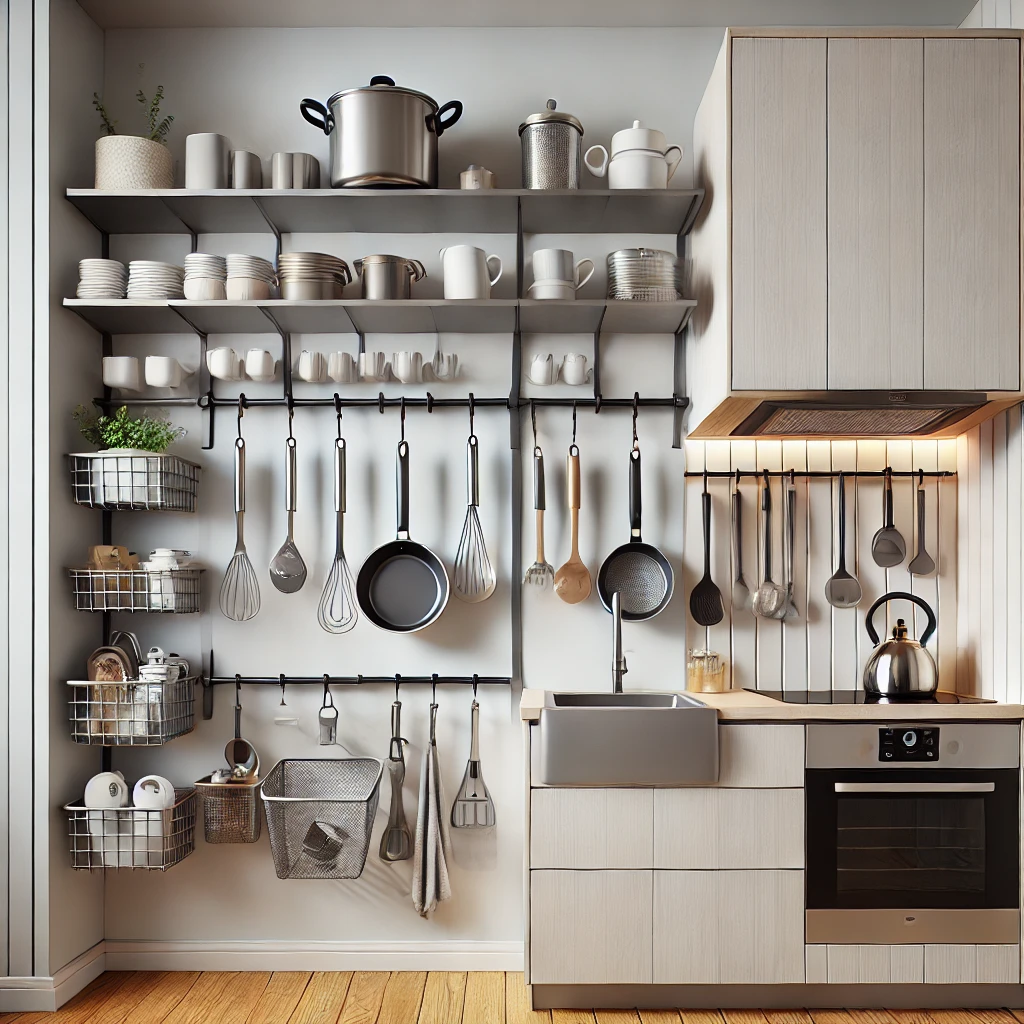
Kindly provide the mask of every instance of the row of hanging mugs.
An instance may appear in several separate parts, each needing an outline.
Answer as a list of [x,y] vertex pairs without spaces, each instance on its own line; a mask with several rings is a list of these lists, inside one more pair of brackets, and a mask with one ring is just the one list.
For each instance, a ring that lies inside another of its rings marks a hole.
[[[417,351],[401,351],[392,353],[390,361],[382,351],[359,352],[358,358],[347,352],[339,351],[326,354],[316,351],[302,350],[292,370],[300,380],[310,383],[326,383],[328,379],[336,383],[381,382],[421,383],[431,380],[454,380],[458,374],[459,360],[457,355],[438,353],[430,360]],[[211,376],[217,379],[232,382],[248,379],[259,382],[270,382],[277,378],[279,363],[268,350],[251,348],[243,355],[231,347],[218,347],[207,351],[207,365]]]

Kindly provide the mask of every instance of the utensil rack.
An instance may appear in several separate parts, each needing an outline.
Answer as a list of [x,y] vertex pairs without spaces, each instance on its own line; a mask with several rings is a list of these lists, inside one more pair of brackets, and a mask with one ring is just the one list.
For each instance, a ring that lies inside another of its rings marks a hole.
[[957,477],[957,472],[952,470],[936,471],[917,470],[911,471],[898,471],[888,468],[876,471],[837,470],[829,471],[771,470],[697,471],[685,471],[684,477],[727,479],[739,480],[743,478],[813,478],[836,479],[841,475],[846,479],[869,478],[882,478],[888,475],[894,478],[942,478]]

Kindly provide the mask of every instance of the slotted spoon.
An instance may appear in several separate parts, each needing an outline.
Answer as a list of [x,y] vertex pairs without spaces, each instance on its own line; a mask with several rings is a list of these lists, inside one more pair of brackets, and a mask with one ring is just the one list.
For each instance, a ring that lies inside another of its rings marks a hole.
[[478,440],[475,434],[470,434],[467,444],[467,513],[454,567],[454,590],[457,597],[468,603],[479,603],[490,597],[494,592],[496,585],[496,575],[486,549],[486,545],[477,510],[479,502],[478,463]]
[[325,631],[338,634],[352,630],[358,618],[358,607],[354,592],[354,580],[344,553],[344,516],[346,509],[346,441],[339,436],[335,443],[335,499],[336,521],[336,547],[334,560],[321,597],[318,609],[318,622]]
[[550,586],[554,580],[554,568],[546,561],[544,547],[544,516],[546,505],[543,453],[539,446],[534,447],[534,481],[536,524],[536,553],[535,562],[527,569],[524,579],[524,583],[543,588]]
[[227,618],[237,621],[245,621],[254,617],[260,609],[260,595],[258,581],[245,547],[243,532],[243,524],[245,505],[245,442],[240,435],[235,441],[235,494],[236,544],[234,552],[225,573],[220,592],[220,609]]
[[278,591],[287,594],[295,593],[303,587],[307,573],[305,564],[294,542],[293,523],[296,504],[296,442],[294,437],[288,436],[286,443],[286,484],[287,538],[272,560],[269,568],[272,582]]
[[752,609],[755,615],[762,618],[779,619],[785,615],[787,595],[785,587],[775,583],[772,577],[772,561],[771,557],[772,539],[771,511],[772,507],[770,486],[766,472],[762,492],[763,542],[763,580],[753,596]]

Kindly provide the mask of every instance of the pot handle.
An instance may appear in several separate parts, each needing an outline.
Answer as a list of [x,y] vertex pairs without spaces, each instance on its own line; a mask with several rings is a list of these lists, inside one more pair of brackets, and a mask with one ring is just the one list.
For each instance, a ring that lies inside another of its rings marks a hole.
[[417,282],[427,276],[423,264],[417,260],[410,258],[406,260],[408,267],[408,271],[412,276],[413,282]]
[[[463,111],[463,105],[461,101],[453,100],[448,102],[438,109],[436,113],[427,117],[427,129],[433,131],[439,139],[445,130],[450,128],[461,118]],[[452,116],[443,121],[443,114],[452,111]]]
[[874,611],[891,600],[905,600],[915,604],[925,611],[927,618],[927,625],[920,638],[920,644],[923,649],[936,630],[936,618],[932,609],[924,600],[917,596],[906,592],[891,592],[883,595],[875,601],[868,611],[865,618],[865,625],[870,639],[876,647],[881,640],[872,622]]
[[395,80],[388,76],[382,75],[372,76],[369,84],[371,87],[376,86],[383,85],[391,87],[395,86]]
[[[666,182],[670,182],[682,158],[683,154],[682,149],[678,146],[672,146],[664,153],[667,164],[667,177]],[[674,151],[674,157],[670,156]]]
[[[333,116],[323,104],[316,100],[305,97],[300,103],[300,111],[307,122],[322,130],[325,135],[329,135],[335,126]],[[314,117],[310,112],[310,110],[321,116]]]

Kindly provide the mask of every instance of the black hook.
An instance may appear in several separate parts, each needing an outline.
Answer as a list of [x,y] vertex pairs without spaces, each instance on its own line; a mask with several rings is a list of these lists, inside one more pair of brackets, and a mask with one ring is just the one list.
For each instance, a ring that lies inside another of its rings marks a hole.
[[398,672],[395,675],[395,701],[398,702],[400,689],[401,676]]
[[404,442],[405,438],[406,405],[405,396],[402,396],[400,403],[400,421],[401,435],[400,440]]
[[574,398],[572,409],[572,422],[573,426],[572,433],[572,444],[574,447],[576,443],[577,425],[577,403]]
[[473,696],[475,701],[477,696],[478,680],[478,674],[474,673],[472,685],[473,685]]
[[924,477],[924,470],[919,467],[919,487],[923,487]]
[[244,411],[247,407],[247,402],[244,393],[240,393],[238,401],[237,426],[238,439],[241,439],[242,435],[241,428],[241,424]]
[[637,429],[639,402],[639,392],[634,392],[632,410],[632,445],[634,450],[638,449],[638,433]]
[[474,434],[475,398],[474,400],[474,394],[470,391],[468,399],[469,416],[470,424],[470,435],[473,436]]
[[741,470],[736,468],[735,475],[735,485],[738,490],[741,480]]
[[433,412],[434,403],[434,399],[431,393],[428,391],[426,394],[426,408],[429,415]]
[[288,439],[293,441],[293,428],[294,406],[294,400],[292,394],[289,392],[287,396],[288,422]]
[[241,684],[241,678],[239,674],[235,674],[236,699],[235,710],[240,712],[241,708],[240,700]]
[[282,674],[280,678],[281,698],[281,706],[286,706],[285,694],[286,690],[285,678]]
[[770,488],[769,470],[764,468],[763,473],[763,480],[765,488]]
[[533,436],[534,448],[537,449],[537,432],[536,409],[536,405],[533,399],[530,400],[531,418]]
[[323,699],[325,708],[327,706],[328,698],[330,698],[331,706],[333,706],[333,696],[330,691],[330,678],[328,674],[324,674],[323,678],[324,690],[324,694]]
[[436,689],[438,681],[438,677],[437,673],[433,673],[431,677],[432,691],[432,705],[436,705]]
[[703,493],[706,495],[708,492],[708,472],[705,467],[705,469],[703,472]]
[[602,396],[600,393],[596,393],[594,403],[595,401],[595,414],[599,414],[601,410],[602,402]]
[[795,468],[791,468],[790,473],[790,484],[795,486]]
[[382,415],[385,410],[385,401],[384,394],[381,390],[378,397],[378,405],[379,411]]

